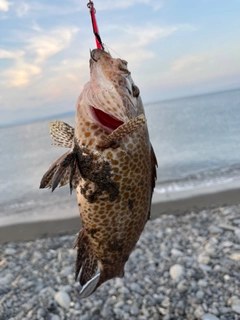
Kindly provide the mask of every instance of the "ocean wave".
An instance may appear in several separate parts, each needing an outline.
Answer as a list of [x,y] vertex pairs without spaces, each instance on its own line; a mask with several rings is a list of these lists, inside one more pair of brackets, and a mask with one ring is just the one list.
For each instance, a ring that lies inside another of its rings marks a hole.
[[235,164],[235,165],[228,167],[215,168],[210,170],[200,171],[189,174],[178,179],[161,181],[158,180],[156,185],[155,192],[161,194],[174,192],[185,191],[199,188],[215,186],[224,184],[232,182],[240,179],[240,164]]

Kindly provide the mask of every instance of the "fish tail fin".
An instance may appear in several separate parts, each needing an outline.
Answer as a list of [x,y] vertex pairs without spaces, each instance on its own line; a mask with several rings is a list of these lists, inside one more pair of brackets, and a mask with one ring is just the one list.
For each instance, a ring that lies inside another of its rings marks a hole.
[[72,192],[72,189],[76,187],[80,178],[80,174],[76,164],[77,160],[76,155],[73,151],[69,151],[66,153],[58,159],[53,163],[45,174],[44,174],[40,183],[40,188],[51,188],[53,192],[56,188],[59,184],[59,186],[63,186],[67,184],[69,181],[70,188],[70,192]]
[[77,257],[76,261],[75,280],[79,280],[79,282],[82,287],[80,293],[80,299],[85,298],[92,294],[97,288],[99,286],[100,270],[98,261],[94,253],[86,231],[83,228],[79,233],[79,235],[75,243],[74,247],[77,247]]

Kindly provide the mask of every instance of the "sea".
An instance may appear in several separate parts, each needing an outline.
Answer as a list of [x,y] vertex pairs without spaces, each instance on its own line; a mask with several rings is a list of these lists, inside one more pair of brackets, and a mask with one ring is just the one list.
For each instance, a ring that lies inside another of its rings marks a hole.
[[[229,91],[221,92],[159,102],[145,105],[145,109],[151,141],[157,157],[158,163],[156,192],[161,194],[179,192],[212,186],[223,185],[232,181],[240,180],[240,89]],[[60,188],[52,194],[49,190],[39,190],[39,184],[42,176],[54,160],[67,151],[62,148],[52,146],[52,142],[49,133],[49,122],[52,118],[47,120],[0,128],[0,216],[23,212],[27,212],[34,215],[40,213],[42,208],[47,208],[51,205],[61,204],[61,209],[76,200],[70,195],[67,187]],[[67,117],[57,118],[74,126],[74,115]]]

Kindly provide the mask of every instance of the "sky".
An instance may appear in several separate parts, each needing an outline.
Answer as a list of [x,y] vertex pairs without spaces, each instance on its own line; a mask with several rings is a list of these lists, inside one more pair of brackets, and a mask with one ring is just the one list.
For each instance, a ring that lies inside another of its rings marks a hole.
[[[240,86],[240,0],[225,1],[219,0],[123,0],[119,1],[95,0],[96,15],[100,33],[103,42],[113,56],[127,60],[133,78],[140,90],[144,104],[166,99],[232,89]],[[84,85],[89,79],[89,49],[95,48],[95,44],[87,2],[78,0],[16,0],[0,0],[0,126],[66,112],[74,112],[76,101]]]

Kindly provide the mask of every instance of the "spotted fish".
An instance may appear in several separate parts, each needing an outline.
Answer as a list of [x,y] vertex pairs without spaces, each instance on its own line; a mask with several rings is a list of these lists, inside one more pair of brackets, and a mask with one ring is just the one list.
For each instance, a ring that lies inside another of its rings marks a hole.
[[125,60],[112,58],[110,54],[102,50],[95,49],[91,51],[90,68],[90,80],[85,86],[77,102],[75,124],[75,129],[63,122],[57,121],[51,123],[50,133],[56,145],[69,148],[65,154],[53,163],[42,179],[40,188],[52,188],[52,192],[57,186],[69,184],[71,190],[76,189],[78,205],[82,222],[82,227],[75,244],[77,248],[76,271],[76,280],[79,280],[81,287],[80,298],[84,298],[90,295],[104,282],[115,277],[123,277],[125,264],[136,244],[150,215],[151,200],[156,178],[156,171],[157,161],[150,141],[143,107],[138,88],[133,81]]

